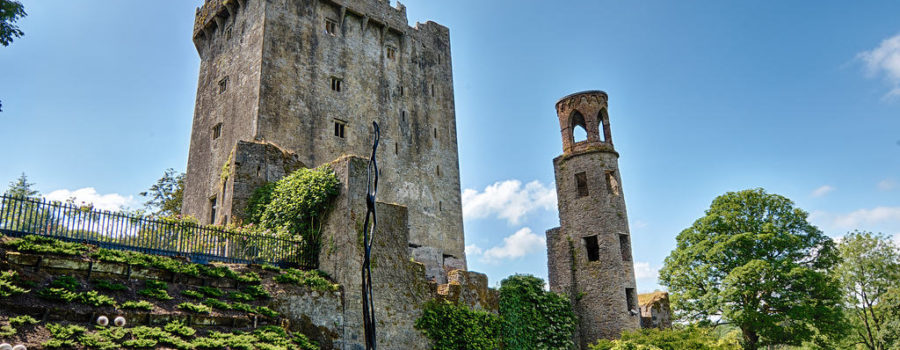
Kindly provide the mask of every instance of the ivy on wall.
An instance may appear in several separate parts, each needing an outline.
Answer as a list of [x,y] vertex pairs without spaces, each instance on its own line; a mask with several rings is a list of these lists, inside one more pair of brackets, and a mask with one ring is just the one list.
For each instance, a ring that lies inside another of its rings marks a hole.
[[263,186],[256,190],[249,202],[247,213],[248,222],[267,230],[281,234],[287,234],[304,239],[316,239],[332,200],[339,193],[339,182],[331,167],[324,165],[314,169],[300,169],[277,181]]
[[516,274],[501,281],[499,307],[499,311],[503,319],[502,328],[502,339],[505,349],[568,349],[574,347],[573,336],[576,324],[576,320],[570,301],[562,295],[543,290],[544,280],[533,276]]
[[439,301],[433,300],[426,303],[423,314],[415,323],[415,328],[420,330],[434,342],[433,350],[491,350],[500,348],[500,331],[501,321],[500,317],[488,312],[471,310],[464,306],[446,301]]

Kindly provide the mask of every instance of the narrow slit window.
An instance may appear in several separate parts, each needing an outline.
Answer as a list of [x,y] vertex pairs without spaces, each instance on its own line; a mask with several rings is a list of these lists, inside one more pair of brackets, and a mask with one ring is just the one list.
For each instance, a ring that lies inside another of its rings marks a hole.
[[442,211],[442,201],[439,201],[439,211]]
[[210,204],[210,218],[209,223],[211,224],[215,224],[217,207],[217,200],[215,196],[214,196],[210,198],[209,206]]
[[441,172],[439,164],[437,167],[436,165],[436,172],[437,176],[441,176]]
[[230,40],[232,37],[232,30],[233,26],[229,25],[225,30],[225,36],[226,40]]
[[433,132],[434,138],[437,138],[437,130],[435,127]]
[[341,138],[345,138],[345,129],[346,123],[342,121],[336,120],[334,122],[334,136]]
[[625,288],[626,299],[627,307],[627,311],[631,312],[634,316],[637,312],[637,306],[635,302],[635,292],[634,288]]
[[584,243],[587,253],[588,260],[592,262],[599,260],[599,251],[598,236],[594,236],[584,237],[583,239]]
[[395,147],[394,146],[395,155],[398,155],[399,153],[399,143],[394,143]]
[[404,121],[405,123],[406,119],[406,111],[401,111],[402,121]]
[[630,243],[629,236],[625,234],[619,234],[620,249],[623,261],[631,261],[632,257],[631,256],[631,248]]
[[227,89],[228,77],[223,77],[225,78],[220,79],[218,83],[218,92],[219,94],[224,93]]
[[401,84],[401,86],[399,86],[399,90],[400,96],[404,96],[405,94],[404,88]]
[[434,84],[431,84],[431,96],[434,97],[435,95],[435,89]]
[[336,35],[337,31],[337,21],[329,18],[326,18],[325,23],[325,32],[330,35]]
[[589,195],[586,177],[586,172],[575,173],[575,179],[577,191],[577,197],[585,197]]
[[331,88],[333,91],[340,92],[342,91],[342,79],[335,77],[330,78],[331,84]]
[[621,190],[620,192],[620,187],[619,182],[614,171],[606,172],[606,176],[609,193],[616,196],[620,196]]
[[221,123],[217,123],[212,129],[212,138],[213,140],[217,139],[221,136],[223,124]]

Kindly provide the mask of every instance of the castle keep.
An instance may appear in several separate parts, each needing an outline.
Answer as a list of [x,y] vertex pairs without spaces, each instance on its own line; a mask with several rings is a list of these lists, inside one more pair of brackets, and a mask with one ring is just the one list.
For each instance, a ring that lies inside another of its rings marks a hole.
[[300,167],[316,167],[346,154],[367,155],[372,149],[372,120],[380,122],[381,140],[378,156],[382,169],[380,200],[408,207],[409,249],[412,257],[425,264],[428,277],[446,283],[446,271],[465,268],[465,260],[449,30],[433,21],[409,27],[404,6],[391,7],[388,0],[208,0],[197,11],[193,37],[201,62],[185,185],[183,214],[198,218],[204,223],[222,224],[240,221],[252,192],[261,185],[275,180]]
[[[625,203],[617,161],[619,156],[613,147],[607,109],[608,95],[601,91],[587,91],[563,97],[556,105],[563,145],[563,154],[553,160],[557,190],[560,227],[546,231],[550,290],[569,296],[578,319],[576,342],[584,349],[599,338],[618,338],[623,331],[640,328],[640,315],[637,297]],[[575,140],[575,131],[580,128],[587,135],[585,140]]]

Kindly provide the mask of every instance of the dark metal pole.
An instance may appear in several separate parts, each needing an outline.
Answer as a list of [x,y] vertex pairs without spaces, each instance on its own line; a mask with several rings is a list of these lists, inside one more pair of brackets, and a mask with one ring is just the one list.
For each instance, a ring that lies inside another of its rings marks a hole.
[[376,153],[380,137],[380,131],[377,122],[373,122],[375,136],[372,150],[372,154],[367,167],[367,194],[366,198],[367,212],[364,227],[364,258],[362,266],[362,299],[366,346],[367,350],[376,350],[376,329],[373,294],[371,268],[370,264],[372,244],[374,240],[374,235],[377,224],[377,215],[375,210],[378,181],[378,170],[376,158]]

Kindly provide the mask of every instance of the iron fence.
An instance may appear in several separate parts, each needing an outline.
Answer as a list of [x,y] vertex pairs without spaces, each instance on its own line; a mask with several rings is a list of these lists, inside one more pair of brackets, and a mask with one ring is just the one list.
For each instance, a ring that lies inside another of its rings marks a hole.
[[19,237],[30,235],[40,235],[65,241],[86,243],[109,249],[126,250],[157,255],[184,257],[199,264],[214,261],[233,263],[267,263],[284,267],[288,266],[309,269],[317,269],[319,241],[311,240],[285,239],[264,233],[251,233],[218,227],[209,227],[181,221],[132,215],[44,199],[16,197],[1,195],[0,200],[0,232],[8,236]]

